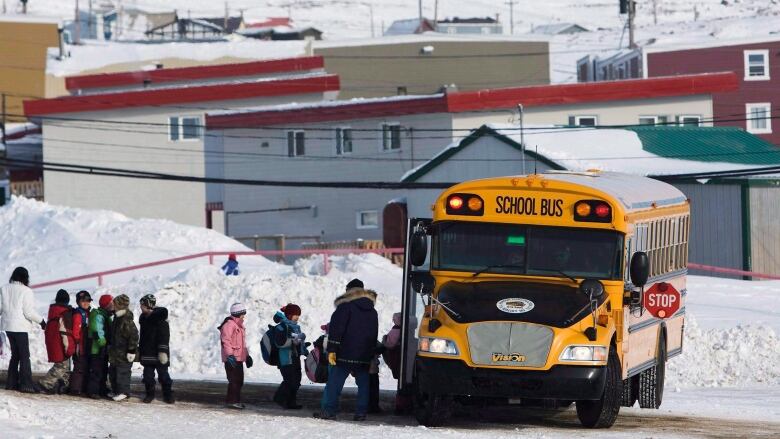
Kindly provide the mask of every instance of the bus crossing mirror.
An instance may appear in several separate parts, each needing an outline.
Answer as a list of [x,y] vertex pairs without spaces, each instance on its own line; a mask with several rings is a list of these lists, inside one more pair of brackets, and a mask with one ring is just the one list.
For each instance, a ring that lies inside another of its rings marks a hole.
[[422,231],[415,231],[410,238],[410,245],[409,254],[411,265],[418,267],[424,265],[427,255],[427,235]]
[[637,252],[632,255],[630,266],[630,277],[633,285],[640,288],[644,287],[649,276],[649,258],[645,252]]
[[602,283],[597,280],[593,279],[586,279],[579,285],[579,290],[584,294],[590,298],[596,299],[602,296],[604,292],[604,288]]

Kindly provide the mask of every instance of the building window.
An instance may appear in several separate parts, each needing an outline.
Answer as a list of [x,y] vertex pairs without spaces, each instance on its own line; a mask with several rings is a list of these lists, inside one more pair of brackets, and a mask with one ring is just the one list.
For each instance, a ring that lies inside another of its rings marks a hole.
[[335,150],[337,155],[351,154],[353,151],[353,133],[351,128],[336,128],[335,133]]
[[303,156],[305,153],[305,135],[304,131],[299,131],[287,131],[288,149],[288,156],[290,157]]
[[381,147],[383,151],[387,151],[400,150],[401,146],[401,128],[399,123],[386,123],[381,125],[382,136],[381,141]]
[[701,122],[701,116],[697,115],[679,115],[678,118],[678,124],[682,126],[700,126]]
[[639,125],[662,125],[667,124],[668,120],[667,116],[658,116],[652,115],[654,116],[639,116]]
[[590,127],[594,127],[598,125],[598,116],[569,116],[569,125],[573,126]]
[[357,229],[373,229],[378,228],[378,211],[376,210],[357,211],[356,221],[357,219]]
[[262,141],[260,147],[263,148],[269,148],[270,146],[269,142],[267,141]]
[[174,116],[169,118],[169,141],[197,140],[200,138],[201,126],[199,117],[186,117]]
[[772,133],[771,122],[771,103],[753,103],[751,104],[746,104],[747,131],[756,134],[765,134]]
[[770,80],[768,50],[749,50],[744,52],[745,75],[744,80]]

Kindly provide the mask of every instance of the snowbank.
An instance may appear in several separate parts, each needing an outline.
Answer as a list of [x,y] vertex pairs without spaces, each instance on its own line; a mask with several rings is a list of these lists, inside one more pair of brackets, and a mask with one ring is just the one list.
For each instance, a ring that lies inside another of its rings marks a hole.
[[[3,263],[0,275],[7,280],[16,265],[29,268],[32,284],[63,278],[207,251],[245,251],[250,250],[240,243],[212,230],[178,224],[171,221],[151,219],[132,219],[113,211],[91,210],[56,206],[26,198],[13,197],[9,204],[0,208],[0,259]],[[163,266],[150,272],[171,275],[177,272],[182,266]],[[255,264],[273,264],[262,257],[245,258]],[[38,297],[45,302],[53,300],[53,290],[50,297]],[[92,286],[94,282],[82,282],[79,286]]]

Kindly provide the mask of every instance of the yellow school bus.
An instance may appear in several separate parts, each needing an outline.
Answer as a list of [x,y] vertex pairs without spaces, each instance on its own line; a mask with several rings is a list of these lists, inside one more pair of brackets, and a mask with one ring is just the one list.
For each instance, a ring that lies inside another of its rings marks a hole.
[[[665,360],[682,352],[689,217],[689,203],[683,193],[667,183],[643,177],[597,171],[580,173],[562,172],[484,179],[457,184],[443,192],[434,203],[432,219],[409,219],[402,347],[416,352],[403,358],[401,389],[414,393],[416,418],[426,426],[445,424],[453,403],[541,405],[547,407],[565,407],[573,403],[583,427],[608,428],[615,422],[621,406],[659,407],[663,398]],[[647,310],[658,303],[657,297],[679,302],[653,316]],[[680,292],[677,299],[671,296],[648,296],[660,286],[662,291]],[[415,312],[420,295],[424,304]]]

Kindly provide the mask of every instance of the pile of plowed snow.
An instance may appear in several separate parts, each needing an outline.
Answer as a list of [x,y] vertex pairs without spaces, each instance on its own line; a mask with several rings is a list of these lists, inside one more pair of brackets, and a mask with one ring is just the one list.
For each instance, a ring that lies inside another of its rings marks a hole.
[[[15,266],[25,266],[30,272],[32,284],[47,281],[207,251],[248,251],[244,245],[215,231],[203,228],[178,224],[171,221],[151,219],[132,219],[112,211],[80,209],[56,206],[26,198],[13,197],[9,204],[0,208],[0,260],[3,264],[0,275],[7,279]],[[164,266],[157,269],[156,273],[172,275],[179,271],[182,267]],[[253,257],[254,263],[267,262],[264,258]],[[88,281],[81,284],[91,285]]]

